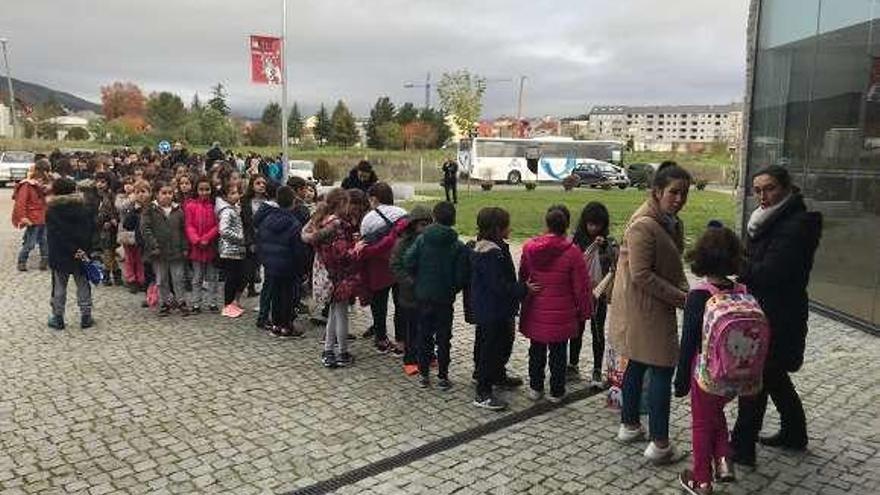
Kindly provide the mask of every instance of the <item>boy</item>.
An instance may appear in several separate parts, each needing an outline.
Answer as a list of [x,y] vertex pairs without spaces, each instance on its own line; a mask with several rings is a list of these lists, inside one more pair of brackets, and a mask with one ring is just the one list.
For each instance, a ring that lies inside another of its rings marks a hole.
[[467,271],[467,250],[458,238],[458,233],[451,227],[455,224],[456,210],[452,203],[440,202],[433,209],[434,224],[426,228],[424,232],[407,251],[404,258],[404,263],[409,274],[415,278],[415,293],[419,309],[418,322],[420,387],[425,388],[430,386],[429,367],[436,340],[438,367],[438,388],[445,391],[452,387],[448,375],[450,359],[453,306],[457,292],[464,287]]
[[[268,293],[272,324],[266,327],[277,337],[302,337],[305,333],[293,325],[295,317],[294,306],[304,263],[305,248],[301,238],[302,225],[294,214],[295,194],[291,187],[283,186],[278,189],[276,197],[277,207],[271,202],[264,203],[254,215],[254,222],[256,233],[257,252],[265,273],[265,279],[263,291]],[[261,316],[266,319],[270,309],[261,305]]]
[[[142,213],[140,226],[145,246],[144,253],[147,259],[151,262],[159,291],[161,306],[158,315],[162,317],[169,315],[173,306],[178,305],[182,316],[189,316],[184,285],[184,265],[188,252],[188,243],[185,233],[183,212],[173,200],[174,189],[168,184],[158,182],[156,186],[156,200],[145,208]],[[175,304],[175,293],[179,304]]]
[[59,178],[54,181],[52,188],[54,196],[49,200],[46,215],[47,238],[49,251],[48,264],[52,272],[52,295],[51,302],[52,314],[47,322],[49,327],[58,330],[65,329],[64,317],[66,302],[67,284],[72,274],[77,288],[77,300],[80,311],[82,330],[94,326],[95,322],[91,315],[92,302],[89,282],[82,270],[81,264],[91,246],[95,218],[85,204],[81,195],[76,193],[76,183],[68,178]]

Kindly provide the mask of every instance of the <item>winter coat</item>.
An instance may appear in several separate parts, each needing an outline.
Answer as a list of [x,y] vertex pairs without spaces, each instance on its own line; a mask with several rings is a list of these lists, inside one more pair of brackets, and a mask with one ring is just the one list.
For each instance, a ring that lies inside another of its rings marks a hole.
[[408,221],[402,215],[392,226],[391,230],[377,242],[367,245],[356,255],[356,259],[362,263],[362,281],[370,292],[377,292],[395,284],[395,277],[391,270],[390,263],[392,252],[399,235],[408,225]]
[[772,332],[768,359],[785,371],[797,371],[803,363],[807,330],[808,308],[807,288],[815,254],[821,237],[822,225],[822,215],[816,212],[808,212],[801,195],[797,192],[771,217],[765,220],[755,233],[746,239],[747,264],[740,279],[757,299],[768,318]]
[[238,207],[231,205],[221,197],[216,198],[215,211],[218,221],[219,240],[218,241],[218,254],[220,258],[229,259],[244,259],[246,254],[245,236],[241,218]]
[[417,302],[415,294],[415,279],[406,268],[405,261],[405,255],[409,249],[415,242],[418,236],[411,232],[403,234],[397,239],[391,254],[390,261],[390,267],[398,287],[398,301],[403,308],[413,309],[417,307]]
[[46,189],[39,181],[28,179],[16,184],[12,197],[14,203],[12,215],[12,223],[15,228],[24,228],[23,219],[29,219],[32,225],[44,225],[46,222]]
[[527,241],[522,250],[519,275],[522,282],[532,281],[542,288],[539,292],[527,295],[523,301],[520,322],[520,330],[529,339],[542,343],[555,343],[567,341],[574,336],[579,328],[579,322],[589,319],[592,311],[592,300],[589,276],[582,255],[577,247],[564,236],[546,234]]
[[485,239],[476,242],[470,256],[470,281],[467,301],[469,306],[468,311],[473,323],[483,325],[504,321],[512,321],[518,312],[520,301],[529,293],[524,283],[517,280],[514,264],[508,245],[502,241],[497,243]]
[[186,258],[188,246],[184,225],[184,214],[178,205],[172,204],[170,213],[166,216],[165,211],[154,201],[145,208],[142,214],[140,227],[144,241],[144,258],[152,262],[170,262],[181,261]]
[[58,195],[50,198],[47,205],[46,215],[47,237],[49,254],[48,259],[49,267],[53,270],[69,274],[78,273],[81,268],[80,262],[73,257],[79,249],[88,254],[91,247],[95,218],[91,210],[85,206],[84,200],[81,194]]
[[616,272],[609,318],[611,346],[623,356],[645,364],[666,367],[674,367],[679,353],[677,329],[676,308],[683,306],[688,288],[682,261],[683,241],[683,224],[678,220],[670,233],[665,224],[656,201],[650,198],[633,214],[625,231]]
[[359,189],[368,194],[369,189],[379,180],[375,172],[371,172],[370,180],[363,182],[358,175],[357,167],[350,170],[350,171],[347,177],[342,181],[341,185],[342,189]]
[[456,161],[450,160],[442,165],[443,180],[443,185],[455,185],[457,181],[458,169],[458,165]]
[[145,244],[141,229],[140,228],[142,207],[138,204],[132,201],[122,214],[122,226],[124,230],[136,233],[135,234],[136,245],[143,251]]
[[119,214],[115,202],[115,197],[113,193],[108,191],[104,193],[101,197],[97,213],[96,224],[99,234],[100,247],[105,250],[114,249],[117,247],[117,234],[120,221]]
[[214,208],[214,204],[211,198],[196,198],[186,201],[184,205],[185,227],[186,236],[189,244],[189,259],[195,262],[205,263],[214,261],[217,255],[216,242],[219,236],[219,227]]
[[467,282],[468,249],[459,241],[457,232],[451,227],[439,224],[432,224],[426,228],[404,255],[404,262],[408,272],[415,278],[415,293],[418,301],[441,304],[450,304],[454,302],[456,293],[462,289]]
[[325,219],[318,227],[321,231],[327,232],[315,246],[316,253],[328,272],[333,288],[331,298],[331,302],[351,301],[357,297],[363,295],[359,274],[360,266],[355,260],[353,252],[355,243],[354,236],[357,228],[347,221],[332,215]]
[[[256,200],[253,198],[248,198],[246,197],[241,199],[239,210],[245,238],[245,245],[252,253],[256,242],[255,235],[254,216],[259,207],[267,200],[263,199]],[[252,201],[257,201],[256,209]]]
[[258,257],[267,275],[288,277],[293,276],[300,277],[305,271],[306,246],[301,239],[302,225],[291,209],[282,209],[270,202],[265,202],[255,214],[253,219],[256,230],[256,243]]

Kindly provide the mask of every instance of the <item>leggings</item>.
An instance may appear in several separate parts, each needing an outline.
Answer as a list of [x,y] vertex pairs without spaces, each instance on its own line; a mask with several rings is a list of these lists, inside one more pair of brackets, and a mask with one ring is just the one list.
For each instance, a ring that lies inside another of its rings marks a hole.
[[237,259],[221,258],[222,265],[224,270],[225,279],[224,286],[224,305],[228,305],[232,303],[240,293],[244,287],[244,275],[245,261],[241,259]]
[[[590,322],[592,338],[593,364],[593,370],[597,372],[602,372],[602,363],[605,350],[605,339],[604,330],[608,307],[606,299],[603,298],[596,301],[596,311]],[[581,322],[577,337],[570,339],[569,365],[577,367],[579,362],[586,322]]]
[[325,343],[324,351],[335,351],[339,354],[347,353],[347,339],[349,331],[348,304],[346,301],[331,302],[329,309],[329,314],[326,328]]

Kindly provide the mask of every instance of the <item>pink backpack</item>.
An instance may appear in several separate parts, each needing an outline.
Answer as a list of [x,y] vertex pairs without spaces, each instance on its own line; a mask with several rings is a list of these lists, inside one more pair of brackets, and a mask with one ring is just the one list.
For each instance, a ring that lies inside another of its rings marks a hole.
[[707,291],[712,295],[707,302],[703,320],[702,349],[695,371],[696,380],[701,389],[710,394],[729,397],[754,395],[761,390],[763,370],[771,336],[769,324],[757,300],[749,293],[744,285],[738,284],[730,291],[722,291],[709,282],[703,282],[694,289]]

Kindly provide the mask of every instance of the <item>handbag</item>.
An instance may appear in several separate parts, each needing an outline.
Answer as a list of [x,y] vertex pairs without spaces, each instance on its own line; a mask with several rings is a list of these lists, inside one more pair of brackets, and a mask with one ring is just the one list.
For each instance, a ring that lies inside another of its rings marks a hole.
[[123,246],[136,244],[136,236],[134,231],[123,230],[121,229],[117,234],[117,242]]
[[603,279],[603,275],[599,250],[600,250],[600,246],[595,242],[586,248],[584,255],[584,259],[587,265],[587,269],[591,286],[591,289],[595,289]]

